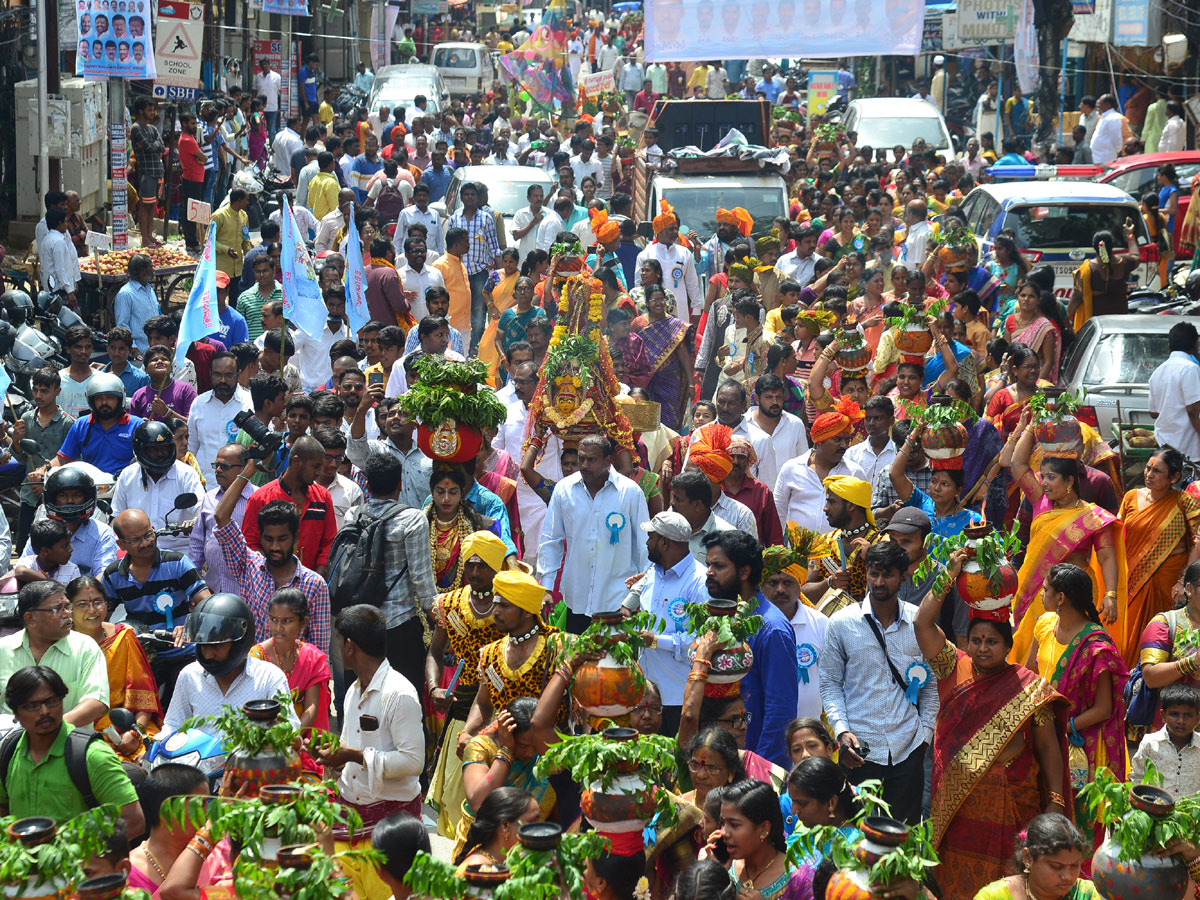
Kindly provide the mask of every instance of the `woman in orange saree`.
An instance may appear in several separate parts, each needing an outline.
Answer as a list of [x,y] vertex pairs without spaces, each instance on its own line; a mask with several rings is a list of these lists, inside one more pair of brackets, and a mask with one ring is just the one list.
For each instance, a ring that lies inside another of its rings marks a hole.
[[1123,527],[1114,515],[1079,498],[1080,468],[1079,460],[1046,454],[1040,466],[1040,474],[1036,476],[1028,464],[1035,442],[1028,409],[1001,454],[1001,465],[1009,463],[1011,475],[1033,507],[1033,518],[1025,558],[1018,575],[1018,589],[1013,602],[1015,637],[1011,662],[1025,661],[1033,640],[1035,622],[1045,611],[1042,601],[1042,588],[1051,567],[1061,562],[1071,563],[1089,571],[1097,591],[1103,594],[1095,603],[1105,628],[1118,646],[1122,646],[1127,615],[1127,577]]
[[1129,491],[1124,495],[1119,514],[1124,523],[1129,564],[1128,588],[1129,596],[1128,622],[1124,630],[1126,641],[1119,647],[1128,667],[1137,665],[1142,632],[1153,617],[1174,607],[1173,587],[1181,583],[1186,566],[1200,557],[1200,548],[1194,542],[1200,530],[1200,501],[1189,494],[1172,487],[1182,471],[1182,457],[1175,449],[1160,449],[1148,460],[1144,471],[1145,487]]
[[961,550],[951,555],[944,580],[922,600],[914,625],[917,640],[938,681],[940,699],[933,753],[932,839],[941,863],[937,877],[947,897],[972,897],[979,886],[1004,877],[1018,833],[1032,817],[1045,811],[1071,815],[1066,741],[1068,702],[1034,672],[1006,660],[1014,639],[1005,608],[996,618],[972,617],[968,627],[966,652],[957,649],[937,624],[948,588],[960,571],[967,555]]

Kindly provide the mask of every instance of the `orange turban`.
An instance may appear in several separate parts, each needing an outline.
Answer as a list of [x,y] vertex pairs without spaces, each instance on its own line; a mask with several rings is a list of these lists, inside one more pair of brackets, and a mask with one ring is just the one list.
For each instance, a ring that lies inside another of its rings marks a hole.
[[669,227],[678,225],[678,219],[672,206],[665,200],[660,200],[660,205],[661,211],[659,215],[654,217],[652,221],[653,230],[656,236]]
[[732,469],[732,460],[729,452],[732,436],[732,428],[718,423],[711,423],[700,429],[695,440],[692,444],[688,456],[689,462],[705,474],[714,483],[721,483]]
[[747,210],[741,207],[736,207],[730,211],[719,207],[716,214],[716,222],[735,225],[742,236],[750,236],[753,224],[753,218]]
[[589,213],[592,231],[599,243],[608,243],[619,238],[620,228],[618,223],[609,219],[608,210],[598,209],[591,209]]
[[818,416],[814,422],[810,431],[810,435],[815,444],[823,442],[842,434],[864,418],[864,414],[858,405],[848,397],[842,396],[835,404],[833,410]]

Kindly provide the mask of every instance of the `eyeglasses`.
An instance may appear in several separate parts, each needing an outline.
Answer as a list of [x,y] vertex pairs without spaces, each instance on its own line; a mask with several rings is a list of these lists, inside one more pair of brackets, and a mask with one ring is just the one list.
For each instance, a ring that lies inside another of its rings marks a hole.
[[232,464],[228,463],[214,462],[212,465],[214,470],[223,471],[239,468],[239,464]]
[[663,711],[663,705],[640,705],[633,708],[630,714],[655,715],[661,715]]
[[688,760],[688,769],[694,775],[704,774],[711,778],[718,776],[725,768],[724,766],[719,766],[702,763],[696,760]]
[[726,724],[730,727],[736,729],[745,728],[750,722],[753,715],[749,712],[739,715],[714,719],[715,723]]
[[29,612],[46,612],[61,616],[67,614],[71,608],[70,604],[64,603],[49,607],[34,608]]
[[323,455],[327,461],[335,462],[339,465],[346,461],[346,456],[342,454],[327,454]]
[[20,705],[21,711],[31,714],[36,714],[44,710],[51,711],[61,708],[63,704],[63,699],[58,697],[53,697],[40,701],[31,701]]
[[132,546],[142,546],[152,543],[156,537],[156,530],[152,528],[137,538],[122,539],[123,542]]
[[107,598],[103,597],[90,599],[86,599],[74,601],[72,605],[74,609],[82,611],[88,609],[106,609],[108,604]]

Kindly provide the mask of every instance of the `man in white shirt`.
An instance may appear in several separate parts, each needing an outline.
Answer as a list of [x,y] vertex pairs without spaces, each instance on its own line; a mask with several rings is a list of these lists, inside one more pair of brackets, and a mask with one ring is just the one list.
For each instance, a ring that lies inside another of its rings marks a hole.
[[541,185],[531,184],[527,190],[527,200],[529,205],[516,212],[512,221],[513,237],[518,243],[518,251],[523,261],[531,251],[537,249],[537,232],[545,214],[544,201],[544,190]]
[[[423,716],[419,696],[414,685],[390,664],[387,655],[387,627],[383,613],[375,606],[359,603],[337,614],[334,633],[345,669],[356,676],[345,697],[339,746],[318,751],[318,763],[342,769],[336,786],[341,799],[355,805],[387,804],[387,813],[407,812],[419,818],[421,810],[420,775],[424,766],[425,746]],[[350,836],[334,830],[334,836],[344,840]]]
[[597,48],[596,57],[596,72],[610,71],[614,68],[620,56],[619,52],[610,40]]
[[404,255],[403,246],[409,227],[413,224],[423,224],[427,230],[426,245],[429,261],[432,262],[445,253],[444,235],[441,221],[436,212],[429,209],[430,191],[428,184],[419,182],[413,187],[412,203],[404,208],[399,214],[394,242],[398,249],[397,257]]
[[347,217],[355,202],[354,190],[350,188],[342,188],[338,194],[338,208],[323,216],[318,225],[314,245],[314,252],[319,253],[337,249],[334,244],[338,234],[346,225]]
[[619,89],[625,93],[627,108],[632,109],[637,93],[642,90],[644,80],[646,76],[643,66],[634,59],[629,58],[625,60],[619,79]]
[[327,290],[324,299],[327,310],[327,318],[321,335],[315,338],[298,328],[295,334],[296,356],[295,361],[299,368],[303,390],[308,394],[322,387],[332,374],[332,367],[329,352],[336,340],[351,339],[345,320],[345,297],[339,288]]
[[[362,503],[364,496],[362,488],[352,480],[339,472],[339,468],[346,456],[347,436],[350,427],[348,423],[343,425],[343,431],[327,425],[316,429],[312,434],[324,448],[324,461],[315,482],[329,490],[339,531],[343,526],[348,512]],[[368,424],[375,429],[374,437],[378,438],[378,432],[372,415]]]
[[292,171],[291,164],[292,155],[298,150],[304,147],[304,141],[296,129],[300,126],[301,118],[297,116],[287,118],[286,127],[277,133],[272,142],[272,156],[276,169],[290,179]]
[[590,176],[596,180],[598,186],[603,183],[603,165],[594,157],[595,143],[589,138],[581,144],[579,155],[571,157],[570,164],[575,176],[576,185],[582,184],[584,178]]
[[195,456],[208,483],[215,483],[214,463],[219,450],[228,443],[235,441],[240,429],[233,418],[243,410],[254,411],[250,392],[237,384],[237,362],[233,354],[227,352],[214,355],[211,370],[212,389],[198,396],[193,403],[188,416],[188,448]]
[[641,266],[645,260],[654,259],[660,264],[663,274],[663,284],[672,291],[679,302],[687,297],[686,304],[680,302],[676,310],[676,316],[686,319],[689,313],[699,314],[703,304],[703,296],[692,253],[677,244],[680,228],[678,217],[674,211],[657,213],[652,222],[656,239],[638,254],[633,286],[641,285]]
[[774,490],[774,496],[781,523],[795,522],[799,525],[822,533],[832,530],[825,511],[826,495],[825,479],[834,476],[849,476],[865,480],[862,470],[844,460],[849,443],[852,424],[847,416],[837,411],[823,413],[814,421],[812,429],[813,447],[802,455],[785,463],[780,471]]
[[1123,142],[1122,118],[1117,109],[1116,98],[1111,94],[1105,94],[1098,99],[1097,105],[1100,115],[1092,135],[1090,143],[1094,163],[1100,165],[1110,162],[1119,155]]
[[763,556],[762,589],[764,596],[789,619],[795,635],[797,654],[798,704],[796,716],[801,717],[820,718],[822,711],[819,678],[819,664],[829,618],[801,600],[801,585],[807,581],[806,559],[791,549],[777,546],[765,548]]
[[483,164],[493,166],[517,166],[518,162],[515,155],[510,148],[508,137],[498,136],[493,139],[492,147],[484,160]]
[[803,420],[783,408],[787,389],[782,379],[769,373],[758,378],[755,383],[755,392],[759,405],[750,408],[745,417],[747,433],[758,459],[758,463],[751,475],[768,486],[775,485],[780,470],[785,463],[807,450],[809,446]]
[[281,87],[281,77],[279,73],[271,70],[271,61],[263,57],[260,61],[261,73],[254,78],[254,89],[255,95],[265,97],[264,109],[268,131],[268,137],[273,140],[278,130],[279,112],[279,103]]
[[1100,115],[1096,108],[1096,99],[1092,96],[1083,96],[1079,102],[1080,117],[1077,123],[1084,126],[1085,130],[1084,142],[1090,145],[1092,135],[1099,120]]
[[1190,459],[1200,459],[1200,366],[1196,362],[1198,331],[1192,323],[1181,321],[1171,327],[1168,337],[1170,355],[1149,378],[1149,409],[1155,420],[1155,436],[1160,446],[1170,445]]
[[648,564],[647,548],[638,526],[650,518],[644,494],[636,483],[617,472],[613,466],[613,448],[609,438],[590,434],[578,444],[579,470],[560,481],[552,494],[543,526],[537,560],[538,579],[548,590],[553,588],[561,573],[561,590],[568,607],[568,632],[581,633],[595,613],[617,611],[626,595],[625,578],[644,572]]
[[726,71],[719,61],[714,61],[707,70],[705,89],[708,99],[724,100],[728,94],[728,80]]
[[904,219],[907,229],[902,256],[907,266],[911,269],[920,267],[925,261],[928,242],[932,232],[932,225],[927,221],[928,209],[925,199],[913,199],[905,206]]
[[848,448],[844,458],[847,464],[856,465],[865,473],[864,478],[874,485],[878,474],[888,472],[897,452],[897,448],[891,438],[890,433],[894,420],[894,405],[888,397],[875,396],[868,399],[863,407],[865,428],[868,438]]
[[818,236],[817,231],[807,224],[798,228],[796,236],[796,249],[782,255],[777,261],[775,267],[780,274],[780,281],[789,279],[795,281],[803,287],[813,282],[816,262],[823,257],[815,252]]
[[430,286],[444,287],[444,278],[440,271],[426,264],[428,252],[426,243],[417,237],[406,238],[403,244],[404,263],[397,271],[413,318],[418,322],[429,314],[426,302],[426,292]]
[[73,308],[76,304],[75,292],[80,276],[78,254],[73,243],[67,233],[66,224],[68,213],[63,208],[54,208],[47,211],[46,218],[48,231],[45,239],[39,246],[39,256],[41,268],[41,284],[44,289],[65,289],[68,303]]
[[573,199],[567,194],[558,194],[551,209],[543,208],[543,220],[537,229],[536,249],[549,251],[557,236],[562,231],[567,230],[565,222],[573,210],[575,205]]
[[[170,428],[163,422],[145,421],[134,431],[133,446],[136,463],[125,467],[118,476],[112,499],[112,512],[114,516],[128,509],[141,509],[156,529],[172,524],[181,524],[195,519],[204,490],[198,474],[192,466],[176,459],[176,449]],[[159,549],[188,553],[189,537],[185,534],[160,534],[158,540]],[[197,502],[189,507],[175,511],[175,499],[186,493],[194,494]]]

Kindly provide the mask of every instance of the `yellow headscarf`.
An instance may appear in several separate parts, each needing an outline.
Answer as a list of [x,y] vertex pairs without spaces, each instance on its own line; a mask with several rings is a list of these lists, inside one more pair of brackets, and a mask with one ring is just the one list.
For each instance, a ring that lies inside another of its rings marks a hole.
[[489,531],[476,531],[469,535],[462,543],[461,552],[468,562],[473,556],[477,556],[496,573],[503,570],[505,558],[508,552],[507,547],[499,537]]
[[515,606],[540,618],[546,591],[544,587],[532,576],[522,571],[504,570],[496,574],[493,583],[493,592]]
[[876,523],[871,507],[872,485],[867,481],[849,476],[828,476],[823,481],[823,485],[827,491],[855,505],[865,509],[868,522],[874,527]]

